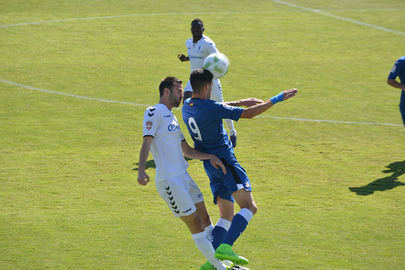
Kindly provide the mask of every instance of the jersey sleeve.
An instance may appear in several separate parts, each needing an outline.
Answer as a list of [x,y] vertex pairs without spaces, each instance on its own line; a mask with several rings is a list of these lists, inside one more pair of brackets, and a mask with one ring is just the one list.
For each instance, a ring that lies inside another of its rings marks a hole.
[[398,59],[394,64],[392,69],[390,73],[389,74],[388,79],[397,79],[395,78],[399,75],[401,66],[404,66],[404,61],[401,61],[401,59]]
[[230,106],[223,103],[215,102],[215,115],[219,116],[223,119],[232,119],[230,120],[238,121],[244,109],[239,107]]
[[207,56],[213,53],[219,52],[214,42],[210,40],[209,40],[205,42],[205,48],[206,54]]
[[154,137],[158,128],[160,124],[160,120],[159,113],[156,108],[152,106],[146,109],[144,114],[143,129],[143,136],[150,136]]

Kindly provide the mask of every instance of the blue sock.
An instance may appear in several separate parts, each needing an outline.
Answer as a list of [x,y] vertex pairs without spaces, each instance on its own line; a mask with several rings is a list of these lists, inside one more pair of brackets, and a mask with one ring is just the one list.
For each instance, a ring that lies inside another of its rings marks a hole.
[[229,230],[225,237],[223,242],[232,246],[234,243],[246,228],[249,222],[253,216],[253,214],[249,209],[245,208],[243,208],[235,215],[233,219]]
[[213,231],[212,233],[213,237],[213,241],[212,244],[214,249],[216,250],[218,246],[222,243],[222,241],[227,233],[227,232],[224,228],[219,226],[215,226]]
[[220,218],[215,226],[213,231],[212,232],[213,239],[212,243],[215,250],[221,244],[231,225],[231,221],[229,221],[223,218]]

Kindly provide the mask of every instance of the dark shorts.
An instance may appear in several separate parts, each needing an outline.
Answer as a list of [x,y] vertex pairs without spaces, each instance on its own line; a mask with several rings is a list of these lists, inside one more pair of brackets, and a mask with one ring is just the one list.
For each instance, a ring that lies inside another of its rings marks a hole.
[[217,202],[216,198],[218,196],[224,199],[234,202],[232,195],[236,190],[244,189],[248,191],[252,191],[250,181],[243,167],[239,164],[234,155],[224,158],[220,159],[224,164],[227,171],[227,174],[224,175],[220,169],[215,169],[208,160],[204,160],[204,168],[210,180],[210,185],[214,200],[215,205]]

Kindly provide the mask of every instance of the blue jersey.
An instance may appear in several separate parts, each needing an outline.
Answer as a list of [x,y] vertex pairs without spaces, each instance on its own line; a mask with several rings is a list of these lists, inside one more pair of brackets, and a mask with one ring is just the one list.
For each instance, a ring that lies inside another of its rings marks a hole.
[[182,108],[182,117],[194,142],[195,149],[204,152],[213,154],[219,157],[226,157],[233,154],[233,148],[231,143],[223,126],[222,119],[231,119],[237,121],[240,117],[244,109],[242,108],[230,106],[210,100],[194,99],[186,99]]
[[400,79],[401,84],[405,84],[405,56],[403,56],[397,60],[394,65],[388,77],[388,79],[396,79],[396,77],[399,77]]

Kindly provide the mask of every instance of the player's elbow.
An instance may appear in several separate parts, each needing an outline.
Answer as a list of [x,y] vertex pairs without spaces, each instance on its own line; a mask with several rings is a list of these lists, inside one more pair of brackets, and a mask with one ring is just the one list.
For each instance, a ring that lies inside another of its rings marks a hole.
[[393,85],[395,81],[395,80],[388,78],[386,81],[387,84],[391,86],[393,86]]

